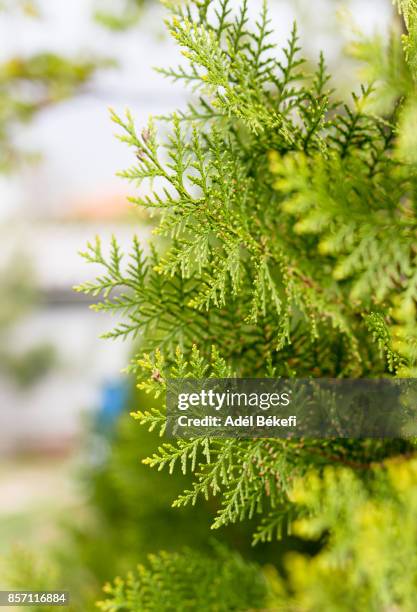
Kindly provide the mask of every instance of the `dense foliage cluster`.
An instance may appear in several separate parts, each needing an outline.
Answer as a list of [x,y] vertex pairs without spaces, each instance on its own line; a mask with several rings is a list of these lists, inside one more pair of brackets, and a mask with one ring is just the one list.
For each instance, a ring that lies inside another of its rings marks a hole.
[[[415,134],[410,129],[417,117],[414,72],[416,13],[414,1],[400,3],[408,31],[401,46],[396,32],[387,40],[358,40],[352,51],[365,62],[371,83],[355,92],[349,102],[340,101],[331,87],[323,56],[314,70],[300,55],[296,27],[282,52],[275,48],[266,3],[256,24],[249,24],[247,0],[234,13],[230,0],[200,0],[185,5],[172,3],[168,26],[188,63],[162,73],[191,87],[194,95],[187,108],[160,119],[169,125],[168,138],[159,138],[155,121],[138,131],[131,115],[112,117],[122,130],[121,139],[134,149],[135,165],[121,174],[141,188],[133,203],[149,210],[157,220],[155,244],[148,247],[135,240],[126,262],[115,238],[107,251],[97,238],[84,255],[89,262],[103,265],[103,275],[79,289],[100,298],[96,310],[123,313],[125,318],[108,337],[139,337],[143,352],[132,364],[141,389],[159,398],[169,377],[284,376],[321,376],[340,377],[415,376],[417,364],[416,303],[417,298]],[[287,583],[270,577],[266,603],[254,599],[237,609],[263,607],[308,610],[412,610],[415,583],[415,529],[410,527],[403,550],[395,552],[404,516],[413,517],[415,468],[413,460],[414,441],[352,440],[313,441],[253,440],[213,440],[205,438],[164,443],[145,462],[159,469],[192,471],[194,482],[173,504],[179,507],[215,495],[220,504],[213,529],[258,516],[254,542],[269,540],[294,528],[303,538],[320,542],[320,551],[315,557],[289,557]],[[151,561],[151,570],[141,569],[126,587],[118,581],[103,609],[134,610],[172,609],[156,600],[162,562]],[[164,433],[165,412],[157,406],[134,414],[140,423]],[[176,610],[187,610],[188,599],[178,592]],[[182,557],[173,557],[170,562],[181,573]]]
[[[266,598],[266,584],[256,567],[243,562],[240,557],[220,550],[216,559],[211,559],[191,551],[186,550],[181,553],[165,553],[149,556],[150,567],[138,566],[136,577],[132,572],[126,584],[121,580],[117,580],[114,586],[108,585],[105,589],[112,599],[117,600],[119,608],[127,611],[148,610],[154,612],[162,610],[174,612],[181,610],[208,612],[229,612],[245,610],[256,605],[261,608]],[[99,602],[99,608],[104,611],[114,611],[115,607],[112,601]]]

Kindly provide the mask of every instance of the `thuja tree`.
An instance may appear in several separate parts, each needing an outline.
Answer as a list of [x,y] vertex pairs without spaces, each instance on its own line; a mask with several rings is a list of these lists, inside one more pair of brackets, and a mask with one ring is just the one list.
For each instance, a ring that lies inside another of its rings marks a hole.
[[[166,76],[193,88],[194,96],[188,107],[160,120],[168,124],[168,137],[159,138],[155,120],[138,130],[131,115],[113,117],[135,157],[134,165],[121,175],[141,187],[135,205],[149,209],[156,219],[156,242],[148,248],[135,240],[125,261],[116,239],[104,250],[98,240],[89,246],[84,258],[103,267],[103,275],[79,289],[100,298],[96,310],[123,313],[124,318],[108,337],[140,336],[142,351],[131,366],[141,389],[160,398],[168,377],[382,377],[410,377],[416,374],[417,338],[415,326],[417,288],[415,174],[417,101],[415,87],[417,9],[413,1],[399,4],[409,34],[393,31],[387,40],[357,41],[353,51],[366,62],[370,83],[358,88],[349,101],[337,100],[322,56],[313,70],[300,54],[296,27],[283,50],[276,49],[265,3],[256,23],[250,24],[246,0],[235,13],[229,0],[200,0],[184,5],[172,4],[168,27],[187,61],[187,66],[161,70]],[[199,503],[199,499],[215,496],[221,505],[213,521],[213,529],[255,517],[254,543],[284,536],[289,530],[319,544],[316,556],[289,555],[285,581],[270,569],[264,571],[220,550],[207,559],[190,552],[155,556],[135,574],[108,587],[108,599],[100,605],[105,610],[237,610],[274,608],[308,610],[413,610],[416,586],[415,521],[417,472],[413,440],[226,440],[201,438],[161,444],[144,463],[158,469],[192,471],[194,483],[173,502],[175,506]],[[165,414],[156,404],[153,410],[134,413],[139,424],[164,433]]]

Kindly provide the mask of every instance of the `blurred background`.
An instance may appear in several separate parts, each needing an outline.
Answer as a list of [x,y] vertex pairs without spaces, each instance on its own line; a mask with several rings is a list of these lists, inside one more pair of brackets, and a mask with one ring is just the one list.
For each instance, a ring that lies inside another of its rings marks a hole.
[[[36,583],[63,586],[70,582],[80,594],[79,610],[89,609],[85,602],[97,596],[101,583],[162,544],[166,549],[171,521],[184,521],[190,542],[204,544],[208,518],[204,515],[197,533],[190,529],[186,512],[173,515],[168,506],[176,485],[150,473],[139,462],[153,442],[130,421],[127,413],[141,401],[128,377],[122,373],[135,349],[127,343],[100,340],[100,336],[115,322],[88,309],[89,303],[71,288],[95,275],[77,253],[98,234],[107,243],[113,233],[127,246],[134,234],[146,240],[152,230],[149,218],[129,205],[126,197],[136,189],[116,176],[116,172],[132,164],[131,152],[116,139],[107,108],[130,109],[140,125],[152,114],[161,114],[184,104],[187,93],[151,69],[182,62],[180,52],[164,33],[164,10],[157,0],[38,0],[0,0],[0,488],[0,549],[3,560],[0,587],[36,588]],[[347,10],[364,33],[385,32],[393,14],[390,0],[340,2],[336,0],[268,0],[277,44],[286,40],[294,18],[298,19],[306,56],[314,58],[323,48],[334,73],[354,78],[355,67],[342,55],[347,33],[354,27]],[[250,9],[256,17],[262,0],[250,0]],[[66,567],[64,585],[60,568]]]

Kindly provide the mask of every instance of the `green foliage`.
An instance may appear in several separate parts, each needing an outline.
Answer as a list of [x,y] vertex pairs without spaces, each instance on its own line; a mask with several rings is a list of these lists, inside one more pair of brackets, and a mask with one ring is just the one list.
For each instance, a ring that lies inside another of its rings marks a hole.
[[[364,89],[351,106],[332,101],[323,57],[314,73],[309,75],[299,54],[295,27],[280,62],[271,43],[266,8],[255,30],[249,30],[246,4],[234,19],[228,3],[222,3],[213,20],[209,5],[200,6],[193,18],[192,8],[175,8],[169,31],[183,48],[191,69],[166,70],[167,75],[191,84],[199,93],[199,102],[169,118],[173,130],[167,141],[160,144],[153,121],[138,134],[131,116],[113,118],[125,133],[120,138],[135,150],[137,163],[121,175],[142,186],[143,195],[133,200],[160,217],[156,233],[169,243],[162,255],[156,248],[146,262],[136,243],[125,275],[116,242],[106,266],[111,275],[79,288],[94,295],[104,292],[105,300],[96,305],[99,310],[119,310],[129,316],[111,335],[144,334],[145,350],[164,349],[172,354],[176,345],[189,349],[194,343],[204,348],[216,342],[223,357],[239,368],[239,374],[258,374],[269,357],[278,374],[312,372],[311,353],[323,343],[340,358],[322,364],[321,374],[363,375],[384,370],[384,362],[378,363],[372,342],[364,341],[365,325],[358,322],[358,314],[375,307],[369,293],[383,276],[390,250],[378,267],[378,257],[393,242],[385,226],[397,212],[387,200],[374,225],[368,216],[365,241],[359,235],[353,245],[349,241],[369,209],[360,198],[368,183],[368,173],[382,200],[388,191],[391,199],[408,193],[410,184],[402,168],[391,159],[393,124],[365,112],[364,105],[373,92]],[[404,246],[397,249],[392,267],[401,264],[396,274],[411,277],[405,292],[412,293],[412,257],[406,237],[414,223],[404,212]],[[345,258],[340,257],[332,278],[332,253],[319,253],[329,236],[306,238],[305,233],[317,234],[322,226],[336,242],[334,249],[350,248]],[[349,284],[345,281],[371,253],[376,266],[367,272],[371,282],[367,294],[355,296],[366,281],[365,276]],[[347,182],[345,194],[340,187],[338,217],[328,228],[328,219],[335,211],[328,185],[336,192],[344,175],[352,176],[357,194]],[[317,205],[301,202],[301,189],[308,189],[312,170],[323,203],[317,211]],[[339,226],[351,212],[352,198],[357,199],[357,216],[334,237],[335,225]],[[90,247],[86,259],[103,263],[99,244]],[[388,278],[378,297],[380,302],[398,280]],[[374,238],[383,227],[385,240],[380,248]],[[301,173],[298,186],[289,182]],[[306,218],[293,223],[299,212]],[[113,295],[118,286],[127,289]],[[272,173],[283,175],[279,181]]]
[[415,0],[395,0],[395,4],[397,4],[400,12],[403,16],[408,34],[403,36],[404,49],[407,59],[414,74],[414,76],[417,68],[417,4]]
[[[118,421],[116,430],[107,438],[97,433],[87,441],[94,449],[86,454],[86,461],[82,468],[82,488],[86,496],[86,502],[77,513],[76,521],[73,514],[61,517],[61,537],[40,552],[33,553],[33,580],[29,575],[26,584],[34,584],[37,576],[36,568],[43,565],[38,558],[47,558],[58,576],[45,579],[44,588],[65,588],[71,592],[73,609],[78,611],[93,610],[95,601],[101,596],[102,585],[117,576],[123,576],[139,563],[145,563],[149,554],[162,550],[171,554],[185,547],[191,547],[203,557],[213,558],[213,535],[210,529],[211,518],[218,505],[213,499],[195,506],[188,505],[181,508],[171,508],[171,501],[185,489],[192,487],[192,473],[184,475],[177,471],[171,475],[166,471],[153,472],[138,459],[151,454],[160,439],[157,432],[149,433],[133,421],[127,409],[156,404],[152,396],[147,397],[143,391],[132,390],[124,413]],[[272,562],[283,557],[278,542],[261,544],[255,548],[250,543],[252,527],[249,523],[224,527],[220,537],[223,545],[239,553],[246,561],[258,563]],[[20,564],[18,559],[8,559],[9,566],[15,566],[18,575]]]
[[[1,558],[2,566],[2,578],[4,586],[12,590],[28,590],[28,584],[31,590],[40,591],[44,591],[46,584],[49,590],[63,590],[63,583],[56,568],[50,562],[39,562],[37,556],[21,548],[17,548],[5,559]],[[34,604],[30,608],[32,612],[53,612],[55,606],[39,605]],[[76,612],[76,608],[71,603],[67,608],[67,612]]]
[[[257,22],[250,25],[246,0],[235,13],[229,0],[204,1],[172,6],[168,29],[183,51],[187,64],[162,73],[189,86],[195,95],[187,108],[160,119],[168,125],[168,137],[160,139],[155,121],[138,131],[131,115],[112,116],[135,155],[135,164],[121,175],[141,188],[132,203],[150,210],[156,220],[156,242],[148,252],[135,241],[126,263],[115,239],[105,255],[99,242],[89,246],[83,257],[104,267],[104,275],[78,289],[100,298],[95,309],[122,313],[125,317],[109,337],[140,336],[143,352],[132,365],[142,389],[155,396],[163,395],[168,377],[239,376],[359,377],[414,376],[417,371],[416,303],[417,299],[415,142],[408,132],[416,107],[412,47],[402,50],[393,37],[386,44],[356,45],[356,52],[366,56],[374,79],[379,65],[387,65],[375,85],[361,86],[348,102],[336,99],[322,56],[313,72],[300,55],[296,27],[280,55],[273,44],[266,4]],[[383,480],[380,474],[389,457],[401,457],[405,464],[414,451],[415,441],[387,440],[221,440],[204,438],[163,443],[145,462],[152,467],[193,473],[192,485],[173,502],[178,507],[215,497],[220,504],[212,528],[257,517],[254,541],[267,541],[284,534],[308,512],[318,521],[317,538],[330,539],[311,563],[338,560],[347,542],[354,558],[333,583],[325,572],[320,576],[323,593],[321,600],[306,577],[300,584],[300,610],[344,610],[344,591],[353,588],[362,569],[369,561],[365,531],[360,540],[339,535],[337,519],[345,525],[344,512],[363,499],[374,500]],[[403,559],[393,555],[361,594],[364,610],[408,608],[410,579],[398,580]],[[305,509],[293,496],[294,481],[307,478],[312,469],[324,504]],[[158,406],[134,413],[140,423],[163,434],[164,413]],[[325,495],[330,464],[344,466]],[[377,580],[390,574],[385,593],[376,594]],[[387,550],[393,543],[383,523],[380,533]],[[386,92],[383,113],[374,102],[381,90]],[[412,17],[408,11],[405,16],[410,32]],[[378,520],[371,527],[379,534]]]
[[25,58],[19,56],[11,57],[0,63],[0,171],[10,170],[19,158],[19,153],[13,145],[11,135],[16,124],[29,121],[39,112],[64,99],[72,96],[90,79],[100,63],[96,61],[82,59],[70,60],[50,52],[41,52]]
[[95,14],[96,21],[102,25],[114,31],[123,31],[135,25],[138,21],[146,4],[148,4],[150,0],[119,0],[119,2],[103,2],[103,0],[97,0],[95,3],[96,7]]
[[302,481],[296,482],[291,496],[295,503],[303,507],[306,516],[294,523],[294,531],[303,537],[309,539],[326,538],[326,542],[319,554],[313,558],[293,554],[287,558],[287,566],[290,571],[291,606],[283,608],[310,611],[322,610],[346,612],[359,609],[374,612],[382,610],[398,610],[410,612],[415,609],[417,562],[415,551],[417,540],[415,517],[417,506],[417,460],[392,460],[381,466],[377,465],[369,487],[349,469],[326,468],[322,478],[312,472]]
[[[288,498],[288,492],[295,477],[304,475],[314,463],[320,471],[327,464],[350,462],[353,468],[363,471],[370,469],[374,461],[410,448],[411,442],[366,440],[345,442],[328,440],[314,441],[299,440],[291,441],[277,439],[269,440],[248,440],[195,438],[163,443],[144,463],[159,470],[166,468],[172,473],[176,467],[185,474],[191,472],[195,475],[191,486],[175,499],[173,506],[180,508],[215,495],[221,502],[211,528],[216,529],[244,520],[250,520],[262,514],[253,537],[254,543],[270,541],[286,532],[297,511]],[[154,360],[147,356],[134,365],[145,379],[138,386],[154,396],[161,395],[169,378],[189,378],[200,379],[205,377],[222,378],[231,376],[214,348],[208,365],[198,350],[193,347],[189,362],[179,350],[171,367],[167,365],[158,351]],[[151,430],[156,429],[163,435],[165,424],[164,409],[135,411],[134,418]],[[374,322],[376,333],[381,332]]]
[[[13,135],[16,125],[30,121],[40,112],[78,93],[80,89],[89,82],[97,69],[109,64],[109,60],[81,57],[69,58],[47,50],[24,56],[20,55],[6,56],[0,63],[0,172],[10,171],[22,157],[21,151],[17,150],[13,142]],[[5,0],[0,3],[0,15],[20,11],[19,18],[42,18],[37,3],[30,0],[21,0],[15,1]]]
[[219,550],[217,558],[212,558],[186,550],[182,553],[162,553],[150,556],[148,566],[140,565],[135,573],[131,573],[126,582],[120,579],[116,580],[114,584],[104,587],[109,599],[98,604],[100,609],[108,612],[125,611],[162,612],[193,611],[198,610],[202,612],[229,612],[256,608],[260,610],[266,599],[266,584],[256,566],[246,563],[237,555],[225,550]]
[[[197,509],[189,507],[178,511],[170,507],[172,498],[179,494],[182,489],[191,486],[191,476],[178,474],[174,477],[164,472],[153,474],[138,459],[138,453],[144,456],[152,451],[158,441],[157,433],[149,434],[143,429],[135,426],[127,413],[120,421],[117,431],[111,442],[111,449],[108,457],[103,463],[88,470],[85,485],[90,492],[89,504],[91,519],[84,524],[70,526],[75,546],[75,558],[70,562],[89,569],[96,579],[101,582],[108,580],[116,573],[124,573],[139,561],[145,561],[147,555],[162,548],[170,553],[180,546],[191,546],[207,553],[209,536],[210,516],[213,505],[209,508],[203,505]],[[235,547],[241,537],[237,529],[224,534],[224,540]],[[137,392],[130,400],[130,406],[140,402],[145,405],[152,400]],[[104,532],[108,535],[103,541]]]

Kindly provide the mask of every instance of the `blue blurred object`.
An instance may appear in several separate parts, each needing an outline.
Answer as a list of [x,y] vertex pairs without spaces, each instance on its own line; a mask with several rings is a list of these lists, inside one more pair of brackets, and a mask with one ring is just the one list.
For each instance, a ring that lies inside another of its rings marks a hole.
[[127,404],[129,389],[128,384],[122,379],[106,381],[103,385],[101,392],[101,397],[99,409],[97,415],[97,428],[100,432],[109,434],[113,431],[119,416],[125,408]]

